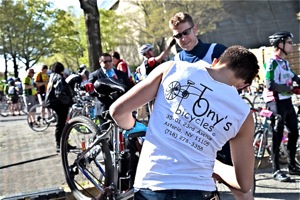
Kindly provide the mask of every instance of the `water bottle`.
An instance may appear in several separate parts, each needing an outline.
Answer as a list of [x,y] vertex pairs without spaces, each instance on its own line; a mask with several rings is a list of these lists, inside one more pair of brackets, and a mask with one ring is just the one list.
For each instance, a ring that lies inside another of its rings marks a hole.
[[91,107],[89,110],[89,115],[90,119],[94,119],[95,117],[95,107]]

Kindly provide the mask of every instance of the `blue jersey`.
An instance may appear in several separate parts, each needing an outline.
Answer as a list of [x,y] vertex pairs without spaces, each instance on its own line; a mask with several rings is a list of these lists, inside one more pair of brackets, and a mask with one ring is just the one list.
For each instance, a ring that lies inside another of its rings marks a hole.
[[219,58],[223,52],[224,52],[227,47],[224,46],[224,45],[216,43],[204,43],[200,40],[198,40],[198,42],[196,46],[190,51],[187,51],[183,50],[175,55],[171,60],[179,60],[186,61],[192,63],[194,63],[200,60],[203,60],[211,64],[214,58]]

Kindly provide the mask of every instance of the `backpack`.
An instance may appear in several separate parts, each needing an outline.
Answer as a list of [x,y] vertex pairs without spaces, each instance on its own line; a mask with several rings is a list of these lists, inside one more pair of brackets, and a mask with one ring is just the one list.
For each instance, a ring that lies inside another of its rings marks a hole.
[[11,95],[15,95],[16,93],[16,91],[15,86],[8,86],[8,94]]

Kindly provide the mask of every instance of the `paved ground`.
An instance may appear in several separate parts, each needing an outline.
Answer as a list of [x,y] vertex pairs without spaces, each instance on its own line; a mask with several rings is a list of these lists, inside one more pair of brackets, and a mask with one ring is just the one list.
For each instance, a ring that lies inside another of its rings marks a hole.
[[[0,199],[73,199],[68,194],[68,198],[62,188],[65,188],[66,184],[60,159],[60,155],[55,153],[54,126],[41,133],[34,132],[28,127],[24,116],[10,117],[6,118],[0,117]],[[270,172],[270,165],[267,164],[265,169],[259,172],[256,177],[256,199],[260,200],[269,199],[278,199],[300,200],[300,176],[292,176],[294,182],[286,183],[282,183],[272,180]],[[234,198],[226,191],[222,193],[223,199],[229,200]]]

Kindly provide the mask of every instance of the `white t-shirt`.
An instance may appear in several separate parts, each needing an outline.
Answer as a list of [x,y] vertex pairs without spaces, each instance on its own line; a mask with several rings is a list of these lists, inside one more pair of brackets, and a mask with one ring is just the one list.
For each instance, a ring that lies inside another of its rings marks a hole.
[[134,186],[137,190],[140,188],[148,188],[152,190],[183,189],[214,191],[216,187],[212,178],[211,179],[216,154],[229,139],[235,137],[241,126],[250,112],[250,108],[239,95],[236,88],[213,80],[205,68],[206,64],[201,62],[195,63],[179,62],[178,62],[171,68],[159,87],[152,114],[150,120],[139,162]]

